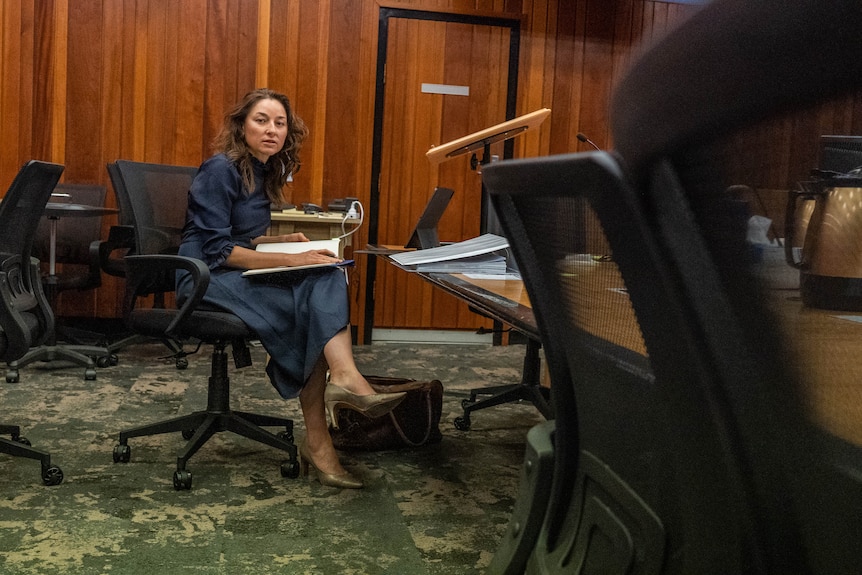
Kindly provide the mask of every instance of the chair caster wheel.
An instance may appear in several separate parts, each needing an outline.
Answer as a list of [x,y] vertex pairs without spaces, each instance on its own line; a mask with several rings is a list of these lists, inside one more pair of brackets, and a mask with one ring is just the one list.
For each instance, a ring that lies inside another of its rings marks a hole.
[[186,440],[190,440],[194,435],[196,430],[194,429],[187,429],[180,432],[182,433],[182,437]]
[[84,379],[87,381],[91,381],[96,380],[96,372],[94,368],[88,367],[85,371],[84,375]]
[[119,444],[114,447],[113,453],[113,459],[114,463],[126,463],[130,461],[131,451],[130,447],[126,444]]
[[101,356],[97,358],[96,363],[97,367],[104,368],[112,366],[116,366],[118,363],[118,358],[115,354],[111,354],[106,356]]
[[17,369],[11,369],[7,370],[6,377],[6,383],[18,383],[20,378],[19,377],[19,373]]
[[181,470],[175,470],[173,477],[173,483],[174,489],[178,491],[183,490],[190,490],[192,483],[192,474],[187,470],[183,469]]
[[470,418],[467,416],[460,416],[455,418],[454,422],[455,428],[461,431],[468,431],[471,426]]
[[298,477],[300,470],[298,461],[285,461],[280,465],[280,470],[282,477],[294,479]]
[[288,431],[283,431],[278,433],[277,436],[278,437],[290,443],[294,443],[294,435],[292,430],[286,430]]
[[45,486],[54,486],[59,484],[63,481],[64,477],[62,470],[57,466],[50,466],[42,471],[42,480]]
[[183,370],[187,368],[188,366],[188,360],[184,357],[180,357],[176,358],[175,363],[176,369]]
[[26,437],[22,436],[17,436],[19,437],[13,437],[12,440],[16,442],[27,446],[31,446],[33,444]]

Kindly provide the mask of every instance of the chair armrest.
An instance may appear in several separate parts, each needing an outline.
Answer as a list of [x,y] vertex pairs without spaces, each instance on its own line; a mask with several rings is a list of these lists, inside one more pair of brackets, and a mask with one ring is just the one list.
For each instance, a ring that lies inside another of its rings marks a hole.
[[165,291],[167,283],[174,280],[176,272],[182,270],[189,272],[192,279],[192,292],[179,308],[176,316],[165,331],[169,337],[173,335],[177,327],[183,324],[191,315],[202,300],[207,290],[210,278],[210,269],[200,260],[184,256],[159,254],[128,256],[124,258],[127,268],[127,281],[125,309],[127,314],[133,310],[138,297]]
[[[100,268],[110,275],[117,277],[125,277],[125,265],[122,258],[131,253],[135,247],[135,229],[131,226],[126,226],[118,225],[110,227],[108,238],[100,242],[98,247],[99,251],[98,258]],[[120,252],[117,256],[111,257],[116,252]]]
[[96,240],[92,242],[91,241],[88,252],[89,256],[88,271],[88,276],[86,282],[87,287],[96,288],[101,287],[101,260],[100,247],[103,242],[100,240]]

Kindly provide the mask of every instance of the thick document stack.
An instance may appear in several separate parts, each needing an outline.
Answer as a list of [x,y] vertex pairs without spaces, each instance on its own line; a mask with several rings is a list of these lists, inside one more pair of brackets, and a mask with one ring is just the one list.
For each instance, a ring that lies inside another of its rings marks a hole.
[[509,248],[506,238],[492,234],[484,234],[478,237],[463,241],[433,248],[395,254],[389,256],[394,262],[407,271],[421,272],[464,273],[499,275],[506,273],[506,257],[492,252]]

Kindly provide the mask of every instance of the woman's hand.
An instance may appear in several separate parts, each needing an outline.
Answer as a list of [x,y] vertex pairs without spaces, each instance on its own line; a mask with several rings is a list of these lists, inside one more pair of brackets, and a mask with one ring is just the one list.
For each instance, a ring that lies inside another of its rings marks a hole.
[[336,263],[343,261],[331,252],[327,250],[311,250],[295,254],[284,254],[290,261],[285,265],[292,266]]
[[235,245],[225,262],[227,266],[240,269],[254,269],[287,266],[294,266],[320,264],[331,264],[340,262],[343,260],[330,251],[325,249],[313,250],[292,254],[277,252],[268,252],[253,250]]

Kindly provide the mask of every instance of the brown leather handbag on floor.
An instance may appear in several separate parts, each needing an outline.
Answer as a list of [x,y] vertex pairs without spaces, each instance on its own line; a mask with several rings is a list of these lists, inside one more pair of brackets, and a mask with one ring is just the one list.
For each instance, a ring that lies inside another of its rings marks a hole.
[[337,428],[331,426],[330,431],[335,447],[341,450],[359,450],[366,451],[385,450],[415,447],[438,442],[443,438],[438,427],[442,412],[442,400],[443,388],[440,380],[422,381],[400,378],[365,376],[377,393],[388,393],[407,392],[404,400],[390,412],[377,418],[370,418],[359,412],[348,408],[341,408],[336,412]]

